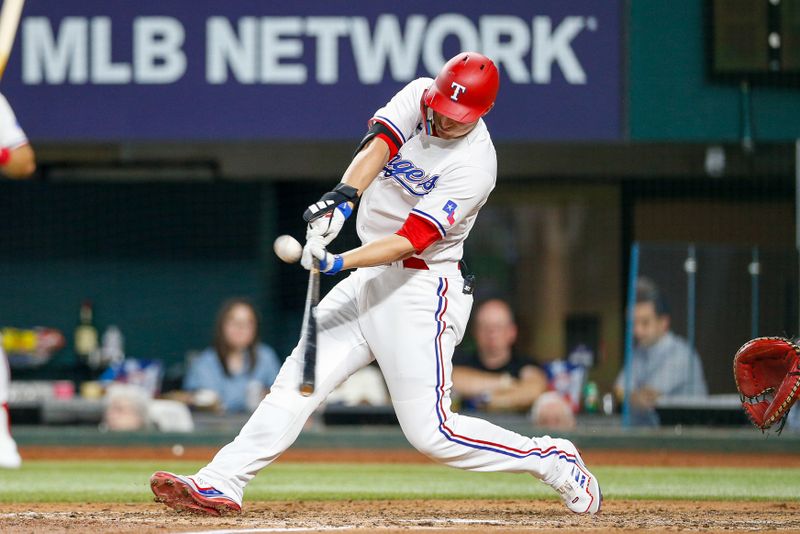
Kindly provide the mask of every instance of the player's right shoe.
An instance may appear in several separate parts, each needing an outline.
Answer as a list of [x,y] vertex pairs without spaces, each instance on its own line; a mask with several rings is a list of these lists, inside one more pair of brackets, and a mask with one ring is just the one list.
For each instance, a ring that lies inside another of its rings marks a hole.
[[557,440],[561,442],[560,447],[565,453],[563,458],[560,462],[563,472],[552,486],[560,496],[562,500],[569,510],[576,513],[582,513],[595,514],[599,512],[602,504],[602,495],[599,484],[596,478],[586,467],[577,449],[568,440]]
[[231,498],[202,480],[196,477],[183,476],[163,471],[158,471],[152,475],[150,479],[151,489],[155,496],[155,501],[177,510],[208,514],[217,516],[241,512],[241,506]]

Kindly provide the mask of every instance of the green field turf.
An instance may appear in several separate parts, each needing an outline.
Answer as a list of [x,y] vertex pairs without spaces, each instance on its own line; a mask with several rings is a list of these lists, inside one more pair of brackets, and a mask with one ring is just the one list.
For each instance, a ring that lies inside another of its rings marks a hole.
[[[280,463],[262,472],[247,489],[246,500],[280,500],[397,499],[434,498],[438,499],[489,498],[498,499],[555,498],[554,492],[528,475],[489,473],[472,473],[435,465],[323,464],[304,464]],[[144,502],[152,500],[148,485],[149,474],[158,469],[191,474],[201,465],[193,462],[29,461],[18,471],[0,470],[0,502]],[[664,468],[600,467],[595,470],[607,499],[778,500],[799,500],[795,492],[785,492],[782,488],[800,487],[800,469],[706,468]],[[767,480],[780,481],[780,484],[766,484]]]

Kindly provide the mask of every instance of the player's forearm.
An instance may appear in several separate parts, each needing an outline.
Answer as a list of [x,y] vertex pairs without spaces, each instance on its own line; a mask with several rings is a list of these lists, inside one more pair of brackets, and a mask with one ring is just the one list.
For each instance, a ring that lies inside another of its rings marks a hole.
[[634,391],[631,395],[631,404],[637,408],[650,409],[654,407],[660,395],[658,391],[652,388],[645,386],[638,390]]
[[547,390],[547,378],[543,372],[536,369],[531,372],[527,372],[525,377],[514,381],[506,387],[500,388],[493,393],[487,405],[488,410],[501,411],[520,411],[529,409],[540,395]]
[[19,179],[27,178],[33,174],[36,169],[35,157],[32,148],[27,144],[9,151],[7,161],[0,167],[0,171],[6,176],[10,178]]
[[532,384],[528,384],[524,382],[516,382],[512,387],[496,391],[492,395],[488,403],[487,408],[492,411],[521,411],[529,409],[535,401],[544,391],[544,389]]
[[390,152],[387,143],[379,138],[373,138],[353,159],[345,172],[341,181],[357,189],[360,196],[366,190],[378,174],[385,166],[388,161]]
[[455,366],[452,373],[453,383],[453,387],[460,395],[470,397],[492,392],[498,389],[509,385],[511,378],[508,374],[501,374],[482,371],[462,366]]
[[381,265],[383,265],[410,257],[414,254],[415,250],[409,241],[404,237],[394,234],[385,237],[362,246],[342,254],[343,264],[343,269],[351,269]]

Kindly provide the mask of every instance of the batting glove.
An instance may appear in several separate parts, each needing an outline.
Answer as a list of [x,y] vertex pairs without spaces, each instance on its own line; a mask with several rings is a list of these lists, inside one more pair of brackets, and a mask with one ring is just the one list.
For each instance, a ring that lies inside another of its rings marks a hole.
[[306,238],[308,240],[315,237],[320,237],[326,246],[335,239],[346,221],[352,213],[353,209],[348,202],[344,202],[331,211],[328,212],[317,218],[310,221],[307,227]]
[[320,272],[329,275],[334,275],[341,271],[343,264],[343,259],[341,255],[331,253],[326,250],[323,238],[318,236],[310,239],[306,242],[301,259],[301,264],[305,269],[310,270],[313,268],[314,259],[318,259]]
[[308,207],[303,215],[304,221],[309,222],[333,210],[338,206],[346,202],[356,202],[358,198],[358,191],[356,188],[344,183],[339,183],[333,190],[323,195],[320,200]]

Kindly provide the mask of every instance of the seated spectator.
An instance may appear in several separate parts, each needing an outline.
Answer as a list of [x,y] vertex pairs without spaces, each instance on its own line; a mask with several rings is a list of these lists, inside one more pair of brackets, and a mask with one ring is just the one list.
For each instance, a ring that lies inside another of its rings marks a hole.
[[546,374],[529,359],[515,352],[513,348],[518,332],[510,306],[500,299],[492,299],[481,304],[476,312],[473,332],[477,348],[476,353],[457,353],[453,360],[453,388],[455,393],[461,397],[465,405],[471,405],[490,411],[528,411],[540,394],[548,389]]
[[539,396],[531,408],[530,419],[535,426],[540,427],[557,430],[573,430],[576,426],[576,419],[570,404],[562,395],[554,391],[547,391]]
[[105,399],[106,404],[101,427],[110,431],[135,431],[149,428],[147,417],[148,405],[150,401],[149,395],[139,387],[126,384],[112,384],[108,389]]
[[[637,282],[634,315],[634,334],[635,346],[632,359],[630,409],[632,425],[659,425],[659,420],[655,408],[657,401],[663,398],[707,395],[707,388],[699,355],[685,340],[670,330],[670,317],[668,305],[655,284],[649,279],[642,277]],[[625,395],[625,369],[623,368],[614,384],[618,399],[623,400]]]
[[259,318],[254,306],[246,299],[234,298],[225,302],[218,313],[215,326],[213,346],[206,349],[191,361],[183,383],[184,389],[193,393],[201,405],[214,405],[223,412],[236,412],[253,411],[269,389],[276,377],[280,367],[279,361],[273,349],[259,341]]
[[143,430],[156,430],[164,432],[191,432],[194,428],[192,417],[186,405],[174,400],[153,399],[145,389],[133,384],[114,383],[109,386],[105,396],[105,407],[101,424],[102,430],[127,432]]
[[391,402],[383,377],[376,363],[375,362],[360,369],[354,373],[328,396],[325,402],[327,404],[340,404],[346,406],[389,406]]

